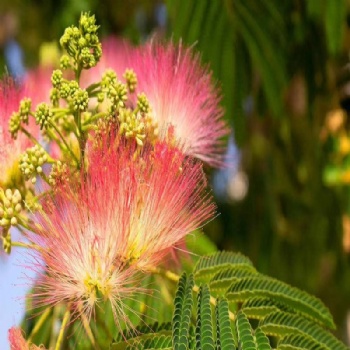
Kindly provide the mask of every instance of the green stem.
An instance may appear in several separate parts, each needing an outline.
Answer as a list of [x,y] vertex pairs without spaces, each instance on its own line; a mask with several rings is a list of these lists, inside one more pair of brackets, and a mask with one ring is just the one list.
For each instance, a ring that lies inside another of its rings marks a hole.
[[90,85],[86,88],[87,93],[88,91],[89,97],[91,97],[90,94],[91,94],[97,91],[93,91],[97,89],[100,87],[100,83],[94,83]]
[[42,313],[39,319],[36,323],[29,336],[27,341],[28,343],[32,341],[33,337],[35,336],[42,326],[50,314],[52,309],[51,308],[47,308],[44,313]]
[[61,133],[54,123],[50,122],[50,124],[54,129],[57,133],[64,144],[66,148],[70,153],[73,158],[76,161],[78,168],[80,163],[78,159],[74,153],[71,149],[70,147]]
[[11,246],[20,247],[29,249],[33,249],[39,251],[42,249],[41,247],[34,244],[29,244],[21,242],[12,241],[11,244]]
[[83,123],[82,126],[83,133],[84,132],[88,130],[90,130],[94,127],[91,124],[102,117],[106,116],[106,113],[102,112],[101,112],[94,115]]
[[34,136],[22,126],[21,125],[20,129],[29,139],[35,143],[35,144],[40,145],[40,144]]
[[[95,340],[93,333],[90,326],[89,321],[83,312],[81,315],[83,326],[88,337],[90,341],[93,346],[93,348],[97,350],[101,350],[99,346]],[[80,307],[81,309],[81,304]]]
[[67,308],[63,318],[59,334],[57,340],[55,348],[55,350],[60,350],[63,342],[64,332],[65,334],[65,329],[70,318],[70,311],[68,306]]

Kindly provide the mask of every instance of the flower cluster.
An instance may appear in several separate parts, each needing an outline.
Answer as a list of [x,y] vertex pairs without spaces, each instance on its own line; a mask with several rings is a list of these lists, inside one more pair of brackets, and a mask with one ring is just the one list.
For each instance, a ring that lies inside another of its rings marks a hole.
[[[207,183],[201,160],[211,165],[222,165],[222,138],[229,132],[223,120],[218,90],[212,85],[210,72],[200,66],[199,57],[181,46],[150,44],[137,48],[126,45],[115,53],[119,42],[109,38],[103,45],[106,55],[101,57],[101,45],[97,39],[95,17],[83,13],[78,27],[67,28],[60,42],[66,53],[61,60],[61,69],[54,70],[49,81],[51,90],[42,101],[28,99],[27,95],[13,84],[8,89],[0,88],[0,100],[4,102],[0,122],[0,135],[4,142],[0,149],[0,166],[15,164],[22,183],[10,186],[0,177],[3,195],[2,224],[7,229],[2,241],[8,252],[16,245],[27,246],[38,263],[30,267],[38,273],[31,296],[34,306],[49,307],[64,305],[68,313],[89,322],[98,304],[102,308],[107,301],[112,309],[116,326],[120,329],[134,325],[128,317],[128,307],[125,303],[137,291],[143,277],[153,272],[190,232],[200,227],[214,215],[215,207],[207,190]],[[21,226],[29,244],[12,242],[9,233],[11,225]],[[14,328],[10,333],[11,348],[16,349],[15,341],[22,342],[22,334]],[[47,148],[40,145],[41,138],[46,141]],[[63,332],[57,336],[57,349]],[[29,128],[35,122],[34,133]],[[36,193],[34,187],[35,183],[39,184]]]

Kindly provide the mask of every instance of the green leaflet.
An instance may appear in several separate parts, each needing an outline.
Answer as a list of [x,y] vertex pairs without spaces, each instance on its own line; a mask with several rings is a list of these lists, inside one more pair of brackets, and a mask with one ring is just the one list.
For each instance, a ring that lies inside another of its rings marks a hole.
[[[290,350],[315,349],[344,350],[348,348],[333,336],[326,327],[332,327],[334,323],[328,310],[320,300],[296,288],[290,286],[282,282],[258,273],[247,258],[240,254],[224,252],[200,258],[194,269],[196,275],[210,282],[194,284],[194,276],[185,273],[180,277],[175,297],[172,324],[167,323],[139,326],[135,332],[125,332],[117,337],[110,349],[115,350],[132,349],[131,344],[136,349],[168,349],[170,339],[172,349],[217,350],[221,349],[226,350],[270,350],[272,345],[278,349]],[[216,299],[214,295],[220,286],[224,286],[225,290],[229,284],[228,290],[220,293],[225,296]],[[194,293],[197,293],[197,306],[193,301]],[[326,326],[322,327],[320,323]]]
[[254,268],[251,261],[243,255],[239,253],[234,253],[228,252],[222,251],[224,252],[218,252],[212,255],[202,257],[197,263],[194,269],[194,274],[196,282],[202,282],[200,283],[209,282],[214,276],[214,275],[223,269],[223,268],[236,267],[238,266],[244,268]]
[[320,344],[310,337],[307,337],[296,334],[292,334],[288,336],[287,336],[281,340],[281,341],[278,345],[277,350],[328,350],[329,348]]
[[287,335],[292,334],[305,334],[311,337],[316,341],[323,345],[336,350],[344,350],[348,349],[345,345],[319,325],[313,323],[298,315],[279,311],[270,314],[260,322],[259,327],[267,334],[277,336],[282,338]]
[[211,292],[214,296],[224,295],[227,290],[233,282],[244,277],[259,275],[253,266],[244,265],[240,266],[239,265],[235,267],[229,267],[221,270],[216,274],[214,276],[211,280],[209,284]]
[[237,314],[236,326],[237,328],[239,348],[243,350],[271,350],[271,347],[268,338],[260,328],[258,328],[254,331],[247,317],[242,311]]
[[193,275],[188,276],[184,273],[181,277],[179,281],[178,288],[175,296],[174,305],[173,324],[172,328],[173,332],[173,345],[175,350],[184,350],[188,349],[189,343],[189,334],[190,320],[192,312],[193,300],[192,290],[194,285]]
[[172,350],[172,338],[169,334],[168,336],[162,335],[157,335],[153,337],[152,338],[141,341],[137,343],[128,345],[125,349],[128,350],[148,350],[155,349]]
[[243,278],[233,283],[227,292],[226,295],[229,301],[244,301],[253,297],[268,297],[281,303],[287,306],[309,318],[311,318],[315,321],[325,325],[331,328],[335,328],[332,317],[329,311],[319,299],[308,294],[296,288],[292,287],[285,283],[272,278],[260,275],[259,277],[251,277]]
[[201,350],[214,350],[214,345],[213,330],[211,309],[210,302],[210,294],[208,286],[204,284],[200,289],[198,296],[197,316],[196,329],[196,349]]
[[[202,0],[198,2],[183,0],[167,0],[171,27],[171,35],[177,40],[183,40],[190,45],[196,44],[197,48],[201,51],[205,62],[210,62],[216,78],[221,82],[226,113],[226,119],[234,126],[236,142],[241,143],[244,139],[246,123],[243,108],[244,103],[249,93],[252,82],[252,63],[253,61],[262,79],[262,88],[269,110],[272,110],[275,117],[282,115],[284,107],[281,93],[286,85],[286,50],[283,44],[287,36],[283,8],[278,2],[260,2],[237,0],[216,1],[208,0]],[[277,42],[279,49],[275,50]],[[265,28],[264,32],[260,28]]]
[[243,312],[239,312],[237,316],[236,324],[238,336],[238,342],[242,350],[256,350],[256,348],[253,334],[253,330],[247,318]]
[[[151,325],[143,324],[139,326],[134,329],[129,329],[122,332],[118,333],[114,341],[115,347],[119,343],[131,342],[139,340],[145,340],[146,338],[155,336],[156,334],[160,335],[164,334],[165,335],[171,335],[172,326],[171,322],[163,323],[159,323],[157,322]],[[112,349],[120,349],[116,347]]]
[[261,328],[257,328],[255,331],[255,336],[256,348],[259,350],[271,350],[271,348],[270,343],[268,338],[264,332]]
[[216,309],[216,320],[217,324],[216,327],[217,335],[216,333],[217,339],[216,341],[217,345],[217,349],[228,350],[232,349],[233,344],[236,348],[238,344],[236,331],[232,331],[229,316],[229,312],[228,303],[226,299],[220,299],[217,304]]

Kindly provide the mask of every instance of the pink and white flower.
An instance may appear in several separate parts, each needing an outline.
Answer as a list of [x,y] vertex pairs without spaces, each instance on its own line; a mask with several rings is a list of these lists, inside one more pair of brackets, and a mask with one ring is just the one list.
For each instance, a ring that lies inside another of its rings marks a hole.
[[17,139],[13,139],[9,131],[9,121],[13,112],[18,111],[19,107],[19,103],[25,95],[23,87],[16,85],[12,80],[8,79],[0,82],[0,185],[9,180],[12,171],[19,157],[24,150],[32,144],[24,134],[18,134]]
[[[32,298],[40,305],[54,305],[61,302],[69,303],[78,313],[84,312],[89,318],[96,303],[102,298],[111,302],[117,325],[122,321],[128,322],[124,312],[123,300],[128,299],[137,288],[135,284],[140,275],[161,262],[175,244],[179,242],[190,232],[201,225],[213,215],[215,208],[207,194],[202,196],[206,184],[201,164],[186,157],[179,149],[170,147],[164,142],[157,143],[154,148],[144,147],[135,159],[136,148],[119,139],[110,145],[89,150],[89,168],[87,174],[82,174],[81,185],[73,185],[55,199],[53,205],[49,206],[36,217],[39,223],[39,228],[36,234],[28,233],[29,239],[40,247],[40,254],[45,267],[37,284]],[[35,269],[40,270],[41,263]]]
[[10,345],[10,349],[13,350],[44,350],[44,347],[38,347],[33,344],[29,345],[28,344],[24,338],[21,329],[16,327],[13,327],[9,329],[8,333],[8,337]]
[[131,56],[130,65],[137,75],[138,83],[137,91],[145,93],[151,105],[153,117],[158,124],[160,130],[167,130],[169,125],[173,125],[175,138],[184,144],[189,155],[200,159],[214,166],[219,166],[223,165],[224,142],[222,138],[228,134],[229,130],[223,119],[223,110],[219,103],[221,99],[218,88],[213,85],[212,76],[208,69],[200,65],[200,55],[192,53],[192,50],[181,45],[153,43],[148,43],[137,50],[136,54]]
[[[137,93],[145,93],[150,103],[152,110],[152,117],[159,127],[161,139],[166,140],[169,126],[173,126],[176,141],[185,145],[187,153],[208,163],[213,166],[224,166],[225,143],[224,138],[231,132],[223,119],[223,109],[220,104],[221,100],[219,90],[213,83],[213,77],[208,68],[201,65],[199,54],[193,53],[191,49],[181,45],[154,43],[148,43],[138,48],[134,48],[126,42],[113,38],[103,41],[103,57],[97,66],[83,74],[84,85],[90,84],[101,78],[106,69],[113,68],[120,80],[126,68],[134,70],[137,76]],[[132,98],[136,103],[136,94]]]

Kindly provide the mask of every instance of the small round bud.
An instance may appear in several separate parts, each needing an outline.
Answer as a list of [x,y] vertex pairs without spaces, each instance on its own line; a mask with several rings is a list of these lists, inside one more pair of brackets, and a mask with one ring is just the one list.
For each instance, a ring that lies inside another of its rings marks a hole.
[[144,93],[142,93],[137,96],[137,106],[141,112],[145,113],[149,113],[150,111],[150,105],[148,99]]
[[84,89],[77,89],[72,97],[72,102],[74,110],[79,111],[77,110],[82,111],[86,110],[88,106],[89,100],[88,92]]
[[63,79],[63,75],[62,71],[57,69],[58,70],[54,70],[51,77],[51,81],[54,88],[59,88],[59,87],[61,84]]
[[21,126],[21,118],[19,113],[15,112],[11,115],[9,122],[9,131],[13,139],[16,139]]
[[31,99],[29,98],[25,98],[20,101],[19,112],[19,114],[23,123],[28,123],[28,116],[31,110]]
[[126,69],[126,70],[123,76],[126,82],[129,92],[133,93],[136,89],[137,85],[137,77],[135,72],[131,69]]
[[46,129],[48,126],[51,119],[53,115],[52,111],[50,109],[49,105],[45,103],[40,103],[37,107],[35,113],[35,117],[36,123],[40,125],[40,129]]
[[62,55],[61,59],[60,60],[60,68],[63,70],[65,70],[71,67],[70,59],[68,55]]

